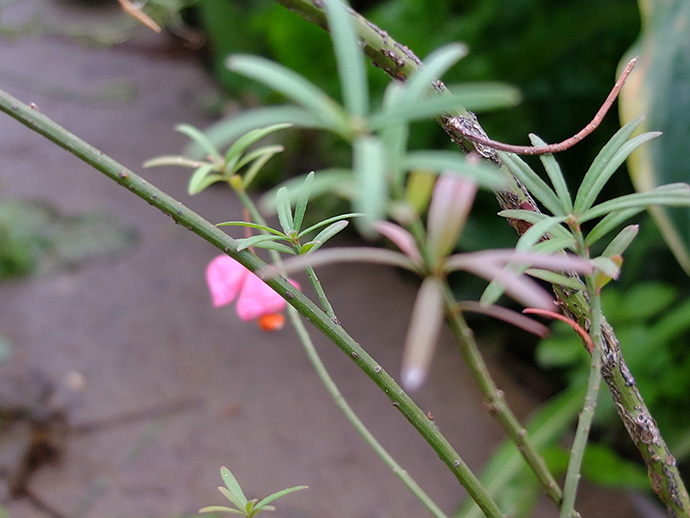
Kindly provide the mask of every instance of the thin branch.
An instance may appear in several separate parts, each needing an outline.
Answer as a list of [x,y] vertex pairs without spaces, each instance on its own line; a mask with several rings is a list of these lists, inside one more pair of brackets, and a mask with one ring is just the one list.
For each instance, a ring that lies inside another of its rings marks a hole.
[[482,132],[477,131],[477,124],[475,119],[466,117],[455,118],[452,122],[458,131],[462,133],[468,140],[492,149],[526,155],[538,155],[562,152],[574,146],[594,131],[600,124],[618,95],[627,78],[633,69],[638,58],[634,56],[628,63],[606,99],[590,123],[585,126],[582,130],[573,136],[561,142],[544,146],[524,146],[507,144],[490,139]]
[[[461,353],[485,399],[485,404],[491,414],[500,423],[511,439],[526,462],[535,474],[546,494],[559,508],[563,497],[561,489],[548,467],[544,459],[533,445],[525,429],[520,423],[507,404],[503,391],[498,388],[493,380],[476,343],[473,333],[465,321],[461,313],[455,309],[457,304],[450,289],[446,283],[444,292],[447,318],[448,324],[455,338]],[[568,517],[575,518],[581,516],[571,508]]]
[[[488,518],[504,518],[503,514],[477,477],[436,426],[395,381],[343,328],[283,277],[272,277],[264,281],[341,350],[385,393],[392,403],[432,448]],[[0,110],[67,151],[164,213],[240,263],[254,273],[269,266],[249,250],[237,251],[237,242],[220,229],[181,203],[56,123],[0,89]]]

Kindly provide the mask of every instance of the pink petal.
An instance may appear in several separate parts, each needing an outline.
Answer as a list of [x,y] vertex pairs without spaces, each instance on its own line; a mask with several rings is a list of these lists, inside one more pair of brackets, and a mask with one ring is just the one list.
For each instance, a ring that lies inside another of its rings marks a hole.
[[[236,304],[237,315],[244,321],[252,320],[267,314],[278,313],[284,310],[286,303],[284,299],[274,291],[263,281],[253,273],[249,273],[245,281]],[[294,281],[289,281],[299,290],[299,285]]]
[[214,307],[220,307],[229,304],[234,300],[246,281],[249,270],[233,259],[225,255],[220,255],[213,259],[209,264],[206,271],[206,278],[211,294]]

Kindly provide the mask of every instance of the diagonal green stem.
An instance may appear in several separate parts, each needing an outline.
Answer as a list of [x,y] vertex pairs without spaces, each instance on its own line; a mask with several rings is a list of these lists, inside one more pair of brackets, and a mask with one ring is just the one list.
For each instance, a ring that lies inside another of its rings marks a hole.
[[[281,276],[265,279],[266,283],[339,348],[387,395],[394,405],[433,449],[485,514],[488,518],[504,518],[502,513],[481,483],[448,441],[424,413],[393,379],[338,323],[331,320],[320,308]],[[172,218],[175,222],[184,226],[212,245],[221,250],[254,272],[268,265],[249,250],[237,251],[236,242],[224,232],[181,203],[56,123],[0,89],[0,109],[26,126],[69,152]]]
[[[492,378],[476,343],[473,332],[467,324],[462,315],[456,308],[456,301],[449,287],[445,283],[445,307],[448,324],[456,340],[461,353],[483,395],[490,414],[496,418],[506,431],[518,450],[537,477],[546,494],[557,506],[561,505],[563,494],[557,482],[542,457],[532,443],[525,429],[520,423],[507,404],[503,392],[496,385]],[[571,509],[567,516],[572,518],[580,515]]]

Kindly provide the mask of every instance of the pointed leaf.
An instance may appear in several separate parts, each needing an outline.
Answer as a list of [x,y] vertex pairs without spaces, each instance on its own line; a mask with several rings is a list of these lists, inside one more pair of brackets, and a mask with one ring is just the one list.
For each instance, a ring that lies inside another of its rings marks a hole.
[[234,475],[232,473],[227,467],[224,466],[220,468],[221,476],[228,491],[227,491],[232,497],[228,496],[221,488],[219,488],[230,500],[235,505],[240,509],[244,508],[247,502],[247,499]]
[[275,124],[265,127],[253,130],[247,133],[235,141],[225,154],[225,162],[229,163],[238,159],[249,146],[271,133],[294,126],[292,124],[286,123],[282,123],[280,124]]
[[226,164],[225,168],[226,172],[232,174],[237,172],[249,163],[267,155],[270,157],[284,150],[283,145],[271,145],[267,146],[263,146],[253,150],[243,155],[236,157],[236,160]]
[[166,155],[153,158],[148,160],[143,163],[143,167],[147,168],[165,166],[177,166],[195,168],[201,167],[205,162],[188,158],[180,155]]
[[216,226],[237,226],[250,228],[259,230],[264,232],[268,232],[287,239],[287,236],[283,233],[277,230],[267,226],[245,221],[229,221],[225,222],[217,223]]
[[552,189],[525,162],[516,154],[499,152],[499,155],[514,176],[518,178],[532,195],[539,201],[555,216],[563,216],[567,214],[558,197]]
[[306,177],[302,185],[295,205],[294,214],[294,226],[296,231],[299,232],[301,228],[308,203],[311,193],[311,186],[313,183],[315,174],[312,170]]
[[298,491],[303,490],[309,487],[305,485],[301,485],[284,489],[280,491],[271,494],[266,497],[260,501],[255,505],[255,509],[259,510],[266,507],[267,504],[269,504],[277,499],[287,495]]
[[245,512],[239,510],[224,506],[213,505],[211,506],[207,506],[202,508],[197,512],[201,513],[222,512],[244,515],[242,516],[246,516]]
[[585,246],[589,248],[609,232],[611,231],[633,216],[644,210],[641,206],[640,208],[636,208],[612,212],[608,214],[597,223],[587,235],[585,241]]
[[283,150],[282,146],[274,146],[256,159],[247,169],[242,177],[242,185],[245,190],[251,185],[251,183],[266,163],[278,152]]
[[582,185],[578,191],[578,199],[574,210],[579,213],[584,211],[590,208],[605,185],[618,168],[623,164],[630,154],[642,144],[661,135],[661,132],[649,132],[637,136],[623,144],[603,166],[601,169],[590,168],[591,176],[588,180],[589,189],[584,192]]
[[[543,165],[563,209],[567,213],[572,212],[573,206],[569,190],[566,182],[558,163],[552,154],[544,154],[539,157]],[[545,141],[531,133],[529,136],[533,146],[538,147],[547,145]]]
[[666,206],[682,206],[686,207],[690,206],[690,185],[683,183],[677,183],[658,187],[652,190],[644,192],[626,195],[598,204],[586,211],[578,218],[578,222],[582,223],[609,213],[617,211],[640,208],[646,208],[653,205]]
[[638,234],[639,230],[639,225],[629,225],[620,231],[618,235],[611,241],[602,254],[605,257],[611,257],[619,255],[622,255]]
[[204,164],[193,173],[188,183],[188,195],[195,195],[202,191],[210,185],[216,182],[226,180],[226,177],[214,171],[216,166],[213,164]]
[[365,216],[361,213],[347,213],[331,217],[317,223],[302,231],[298,235],[298,237],[301,238],[310,233],[318,229],[340,220]]
[[309,247],[309,251],[313,252],[319,248],[338,233],[348,226],[349,221],[338,221],[328,226],[324,229],[312,240],[308,243]]
[[[593,198],[590,194],[597,182],[597,178],[619,150],[630,137],[643,120],[641,116],[626,124],[616,132],[612,138],[603,147],[595,158],[583,179],[578,190],[574,204],[574,209],[578,214],[590,207],[598,195],[601,188],[595,192]],[[591,197],[591,202],[587,202]]]
[[329,30],[332,39],[344,102],[347,111],[351,116],[364,117],[368,111],[368,90],[364,57],[358,42],[358,37],[354,29],[351,18],[351,14],[347,12],[347,5],[340,0],[329,0],[326,4],[326,14],[328,21]]
[[311,115],[325,124],[333,131],[342,135],[350,135],[351,131],[346,114],[341,107],[324,92],[302,76],[283,66],[262,57],[238,54],[229,57],[226,61],[226,65],[230,70],[234,71],[263,83],[307,109]]
[[211,142],[206,135],[196,128],[188,124],[178,124],[175,128],[178,132],[182,133],[195,142],[199,147],[203,149],[206,154],[209,155],[216,164],[222,163],[223,161],[222,157],[215,147]]
[[386,159],[385,150],[381,141],[375,137],[367,136],[356,139],[353,144],[353,170],[356,187],[356,196],[353,203],[355,210],[364,214],[364,217],[355,223],[362,222],[359,226],[360,231],[371,234],[373,221],[384,219],[385,206],[388,200],[388,188],[386,174]]
[[278,218],[283,231],[288,237],[295,231],[291,208],[286,187],[281,187],[276,194],[276,205]]
[[255,235],[247,238],[236,239],[237,247],[238,252],[247,248],[254,247],[265,248],[265,244],[268,242],[272,242],[281,241],[285,239],[283,236],[279,236],[270,234],[263,234],[259,235]]
[[544,269],[533,268],[529,268],[524,272],[533,277],[547,282],[553,285],[561,286],[575,290],[582,291],[586,289],[586,287],[578,277],[574,277]]

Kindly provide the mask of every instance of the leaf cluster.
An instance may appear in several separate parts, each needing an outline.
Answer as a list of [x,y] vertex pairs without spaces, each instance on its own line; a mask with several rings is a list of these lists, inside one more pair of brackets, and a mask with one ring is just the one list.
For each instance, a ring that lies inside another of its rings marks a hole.
[[235,477],[229,469],[225,467],[221,467],[220,471],[225,487],[218,487],[219,491],[232,503],[234,507],[223,506],[217,505],[207,506],[199,510],[200,513],[223,512],[234,514],[238,514],[250,518],[257,515],[260,511],[274,511],[275,507],[270,504],[277,499],[287,495],[307,488],[307,486],[296,486],[273,493],[260,500],[256,499],[248,500]]

